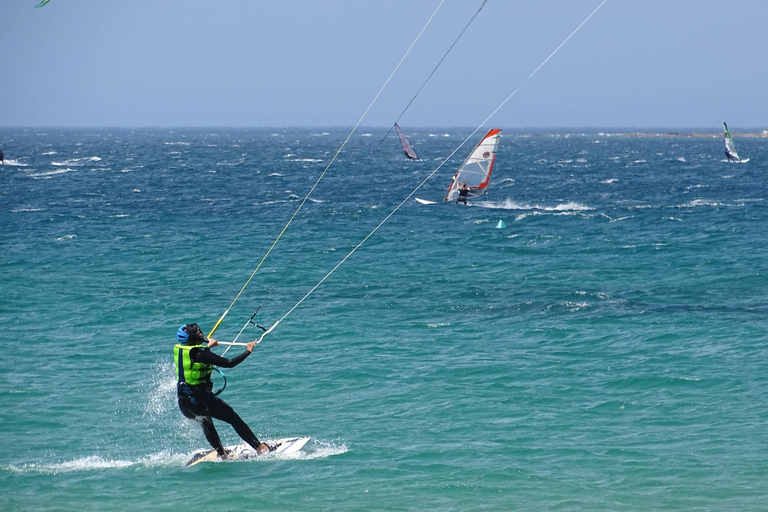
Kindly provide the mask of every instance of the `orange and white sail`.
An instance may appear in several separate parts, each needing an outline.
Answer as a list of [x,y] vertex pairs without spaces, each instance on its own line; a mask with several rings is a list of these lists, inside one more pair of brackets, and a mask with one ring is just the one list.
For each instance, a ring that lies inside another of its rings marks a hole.
[[495,160],[500,137],[501,129],[491,129],[473,150],[459,168],[451,183],[443,201],[454,201],[459,195],[459,188],[466,184],[469,190],[467,197],[471,198],[483,195],[488,187]]

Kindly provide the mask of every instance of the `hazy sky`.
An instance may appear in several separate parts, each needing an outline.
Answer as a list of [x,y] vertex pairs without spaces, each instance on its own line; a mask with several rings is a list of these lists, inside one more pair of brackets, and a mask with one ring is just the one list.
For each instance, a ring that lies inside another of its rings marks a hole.
[[[433,0],[53,0],[41,10],[34,7],[38,0],[1,0],[0,11],[0,126],[353,126],[440,2]],[[717,131],[724,120],[736,131],[743,127],[768,128],[766,108],[768,97],[768,0],[609,0],[591,20],[489,123],[504,127],[701,127]],[[490,0],[400,122],[404,126],[476,127],[598,6],[601,0]],[[362,125],[390,126],[480,5],[482,0],[447,0]]]

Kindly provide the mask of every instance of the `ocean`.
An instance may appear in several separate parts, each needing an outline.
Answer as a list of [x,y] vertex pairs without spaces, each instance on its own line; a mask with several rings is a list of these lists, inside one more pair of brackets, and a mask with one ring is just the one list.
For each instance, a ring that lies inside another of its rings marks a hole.
[[[440,202],[455,170],[482,134],[475,135],[413,196],[438,202],[424,206],[410,199],[272,331],[241,366],[225,371],[229,385],[222,395],[263,440],[304,434],[313,438],[299,454],[183,467],[193,453],[208,446],[198,425],[184,418],[176,406],[172,348],[179,325],[196,321],[208,332],[241,289],[345,138],[348,129],[1,129],[0,141],[7,163],[0,167],[0,324],[4,329],[0,401],[0,510],[168,510],[501,511],[765,510],[768,497],[768,262],[768,188],[765,138],[736,138],[746,164],[725,163],[722,137],[656,136],[632,137],[600,132],[533,134],[504,130],[488,194],[464,206]],[[231,341],[261,304],[254,321],[267,328],[290,311],[471,133],[470,129],[411,129],[410,138],[423,161],[407,162],[394,135],[377,148],[385,129],[359,129],[280,239],[214,336]],[[226,445],[241,442],[229,425],[216,424]],[[256,338],[260,331],[249,324],[239,341]]]

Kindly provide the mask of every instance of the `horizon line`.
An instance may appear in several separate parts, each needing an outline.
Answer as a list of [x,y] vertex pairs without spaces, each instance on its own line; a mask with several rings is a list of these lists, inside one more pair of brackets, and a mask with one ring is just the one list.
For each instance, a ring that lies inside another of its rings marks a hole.
[[[250,125],[106,125],[0,125],[0,130],[30,130],[53,129],[59,130],[106,129],[118,129],[129,130],[133,129],[162,130],[172,129],[177,130],[222,129],[245,130],[304,130],[327,129],[337,130],[348,129],[351,125],[269,125],[262,126]],[[594,131],[615,133],[621,131],[667,133],[671,131],[690,133],[710,133],[713,128],[698,126],[605,126],[538,126],[506,127],[502,125],[488,124],[487,127],[500,127],[504,130],[518,132],[541,131],[545,130],[558,131],[568,130],[577,131]],[[474,130],[475,127],[458,125],[448,126],[422,125],[411,125],[409,130]],[[360,126],[357,130],[388,130],[390,126]],[[760,132],[768,132],[767,128],[748,126],[737,130],[742,132],[752,130]],[[720,128],[711,133],[722,133]]]

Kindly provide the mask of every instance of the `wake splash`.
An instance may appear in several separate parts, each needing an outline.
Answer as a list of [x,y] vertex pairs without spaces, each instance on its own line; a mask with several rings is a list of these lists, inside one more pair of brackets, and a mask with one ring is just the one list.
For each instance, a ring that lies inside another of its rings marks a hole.
[[[136,467],[141,468],[173,468],[184,467],[194,454],[208,448],[203,448],[186,453],[176,453],[166,450],[133,460],[117,459],[111,459],[98,456],[87,456],[68,461],[49,463],[30,463],[18,465],[0,465],[0,472],[20,473],[25,474],[53,474],[120,469]],[[269,453],[259,457],[243,460],[225,461],[229,463],[267,462],[276,461],[295,460],[299,461],[321,459],[348,452],[347,445],[321,441],[311,441],[311,447],[295,453],[287,454]]]
[[30,463],[19,465],[0,466],[0,470],[17,473],[57,474],[86,471],[133,467],[133,466],[156,467],[184,465],[188,459],[182,454],[171,454],[167,452],[160,452],[134,461],[117,459],[110,459],[99,456],[87,456],[68,461],[52,463]]
[[14,159],[5,159],[1,165],[0,163],[0,166],[4,165],[7,166],[26,167],[29,165]]

